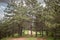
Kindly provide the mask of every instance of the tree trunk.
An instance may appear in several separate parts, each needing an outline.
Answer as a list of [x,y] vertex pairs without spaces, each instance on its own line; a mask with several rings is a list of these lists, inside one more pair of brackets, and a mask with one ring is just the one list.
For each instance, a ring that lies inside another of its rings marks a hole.
[[48,31],[46,29],[46,34],[48,37]]
[[22,36],[22,30],[23,30],[21,26],[19,24],[18,26],[18,32],[19,36]]

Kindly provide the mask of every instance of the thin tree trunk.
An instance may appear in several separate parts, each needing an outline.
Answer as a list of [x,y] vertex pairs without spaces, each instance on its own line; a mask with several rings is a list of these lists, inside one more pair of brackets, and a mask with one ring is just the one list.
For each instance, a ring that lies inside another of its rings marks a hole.
[[32,25],[31,27],[31,37],[32,35]]
[[48,37],[48,30],[46,30],[46,34]]
[[23,30],[21,26],[18,24],[18,32],[19,36],[22,36],[22,30]]
[[36,38],[37,36],[37,29],[36,31]]

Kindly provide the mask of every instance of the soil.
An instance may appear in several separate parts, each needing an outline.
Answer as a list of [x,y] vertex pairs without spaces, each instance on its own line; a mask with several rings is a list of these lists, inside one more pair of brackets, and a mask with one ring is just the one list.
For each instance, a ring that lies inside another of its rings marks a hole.
[[[23,37],[21,38],[12,38],[8,40],[27,40],[27,38]],[[44,38],[36,38],[36,40],[47,40]]]

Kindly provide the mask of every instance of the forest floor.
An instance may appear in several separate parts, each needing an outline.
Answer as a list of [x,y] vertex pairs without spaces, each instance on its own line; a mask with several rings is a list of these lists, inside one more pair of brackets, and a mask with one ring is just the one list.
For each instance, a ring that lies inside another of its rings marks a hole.
[[47,40],[44,38],[30,38],[22,37],[20,38],[11,38],[7,40]]
[[[25,33],[25,34],[29,34],[27,35],[24,36],[24,37],[12,38],[14,37],[10,38],[6,38],[6,40],[46,40],[46,38],[38,37],[30,37],[31,35],[31,31],[30,30],[26,30]],[[36,32],[32,31],[32,35],[35,35],[35,33]],[[38,34],[39,34],[39,33],[38,32]],[[2,38],[2,40],[3,40],[3,39]]]

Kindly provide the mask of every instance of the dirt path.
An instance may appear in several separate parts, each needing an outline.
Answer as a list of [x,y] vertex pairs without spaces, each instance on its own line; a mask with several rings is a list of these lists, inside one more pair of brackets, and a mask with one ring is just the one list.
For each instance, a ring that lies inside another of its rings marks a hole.
[[12,39],[8,39],[11,40],[26,40],[26,38],[10,38]]
[[[12,38],[8,40],[27,40],[27,38],[22,38],[24,37],[20,38]],[[47,39],[41,38],[36,38],[36,40],[45,40]]]

